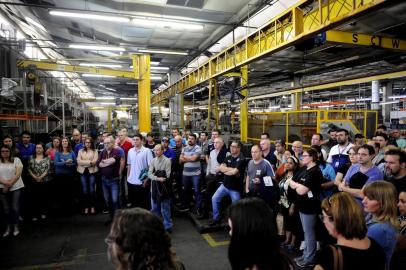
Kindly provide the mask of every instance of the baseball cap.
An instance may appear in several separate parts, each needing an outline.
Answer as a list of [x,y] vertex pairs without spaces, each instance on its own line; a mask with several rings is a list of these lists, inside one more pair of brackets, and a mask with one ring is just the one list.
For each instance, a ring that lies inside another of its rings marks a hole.
[[163,137],[161,141],[169,141],[169,138],[167,137]]

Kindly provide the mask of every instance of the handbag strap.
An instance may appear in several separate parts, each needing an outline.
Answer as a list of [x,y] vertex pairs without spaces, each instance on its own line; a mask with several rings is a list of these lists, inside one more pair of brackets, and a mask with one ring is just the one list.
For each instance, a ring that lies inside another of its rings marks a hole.
[[333,245],[329,245],[332,250],[333,256],[333,264],[334,270],[343,270],[343,257],[341,248],[338,246]]

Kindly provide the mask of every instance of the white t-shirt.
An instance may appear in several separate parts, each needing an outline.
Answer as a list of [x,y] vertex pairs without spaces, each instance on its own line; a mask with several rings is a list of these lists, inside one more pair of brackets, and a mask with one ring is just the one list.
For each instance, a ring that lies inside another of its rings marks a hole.
[[[8,179],[12,178],[15,174],[16,170],[16,168],[21,167],[22,169],[23,165],[19,158],[15,157],[14,159],[14,163],[4,163],[0,162],[0,174],[3,179]],[[24,184],[22,179],[21,176],[19,178],[10,189],[10,191],[13,191],[24,187]],[[0,188],[4,188],[4,184],[0,184]]]
[[128,165],[131,165],[129,174],[127,180],[130,184],[137,185],[141,185],[142,183],[139,179],[140,174],[143,169],[148,169],[151,162],[153,158],[152,153],[149,149],[143,146],[139,149],[134,148],[136,147],[131,148],[128,153],[127,162]]

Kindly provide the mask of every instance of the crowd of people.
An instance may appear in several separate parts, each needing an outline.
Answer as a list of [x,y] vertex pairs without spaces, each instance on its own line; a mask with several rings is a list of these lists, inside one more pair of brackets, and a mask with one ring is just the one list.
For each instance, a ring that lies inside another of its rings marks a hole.
[[[294,261],[298,267],[319,269],[357,269],[369,265],[368,269],[405,269],[406,240],[406,142],[395,128],[389,132],[383,124],[368,141],[359,133],[351,139],[346,129],[332,127],[327,140],[318,132],[311,137],[311,145],[307,147],[300,141],[294,141],[289,148],[282,139],[271,142],[269,134],[263,133],[248,155],[244,156],[242,142],[235,140],[226,143],[219,130],[198,133],[186,132],[181,135],[178,129],[172,129],[170,137],[154,138],[150,133],[145,136],[138,134],[130,138],[126,129],[121,129],[116,136],[105,131],[95,139],[74,129],[71,138],[55,136],[45,145],[40,142],[31,143],[31,133],[23,132],[19,141],[5,135],[1,149],[0,174],[0,199],[7,222],[3,237],[20,234],[19,221],[28,219],[35,223],[38,219],[46,219],[49,214],[70,214],[80,211],[85,215],[92,215],[104,211],[110,213],[106,224],[113,222],[107,242],[117,247],[111,251],[113,262],[124,269],[129,265],[148,264],[142,254],[143,237],[147,232],[137,228],[127,231],[126,235],[136,234],[134,241],[121,240],[123,226],[150,226],[148,230],[156,230],[156,252],[166,257],[160,262],[172,269],[182,269],[182,265],[170,251],[170,239],[158,236],[173,232],[174,224],[172,218],[173,211],[190,212],[198,219],[210,219],[208,226],[220,226],[228,219],[231,239],[229,250],[229,259],[233,269],[290,269],[293,264],[283,253],[304,250]],[[120,252],[133,254],[123,262]],[[276,231],[284,232],[281,242]]]

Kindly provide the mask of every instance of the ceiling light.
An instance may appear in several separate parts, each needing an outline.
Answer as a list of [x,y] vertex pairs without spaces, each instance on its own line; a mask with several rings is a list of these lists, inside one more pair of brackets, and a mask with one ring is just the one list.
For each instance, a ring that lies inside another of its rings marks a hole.
[[387,98],[394,99],[401,99],[406,98],[406,95],[400,95],[398,96],[390,96]]
[[97,74],[82,74],[82,77],[93,77],[102,78],[100,77],[107,78],[115,78],[116,76],[107,75]]
[[201,24],[192,23],[188,22],[184,22],[169,20],[158,19],[146,18],[133,18],[131,22],[139,26],[143,26],[149,28],[157,28],[155,27],[169,28],[183,30],[200,30],[204,28],[205,27]]
[[379,103],[380,105],[395,104],[399,103],[401,101],[398,100],[396,101],[381,102]]
[[153,70],[169,70],[169,67],[157,66],[151,66],[150,69]]
[[366,101],[370,101],[373,99],[371,98],[349,98],[351,99],[346,99],[347,102],[357,102]]
[[43,25],[37,22],[29,17],[25,17],[26,21],[31,24],[35,26],[41,30],[45,32],[47,32]]
[[99,104],[104,105],[116,105],[116,103],[112,102],[102,102]]
[[118,47],[109,46],[93,45],[75,44],[71,44],[70,43],[69,48],[78,49],[83,49],[101,51],[117,51],[124,52],[125,50],[124,48]]
[[188,55],[188,53],[187,52],[175,51],[160,50],[150,49],[138,49],[138,52],[151,53],[161,54],[165,54],[182,55]]
[[137,100],[137,97],[121,97],[123,98],[119,98],[122,100]]
[[125,84],[130,85],[137,85],[137,82],[128,82]]
[[95,97],[96,100],[114,100],[115,98],[116,97],[112,97],[106,96],[108,97]]
[[92,13],[83,13],[73,12],[61,11],[51,10],[49,13],[50,15],[67,17],[72,18],[79,18],[93,20],[98,20],[116,22],[130,22],[130,20],[128,17],[114,16],[104,15],[100,15]]
[[122,65],[116,64],[112,64],[96,63],[80,63],[79,66],[96,67],[101,67],[118,68],[122,68]]
[[47,42],[50,46],[54,47],[57,47],[57,45],[51,41],[46,41],[46,44]]
[[155,76],[157,75],[153,76],[150,76],[150,80],[162,80],[164,79],[160,76]]
[[116,92],[116,90],[112,88],[105,87],[105,89],[109,91]]

